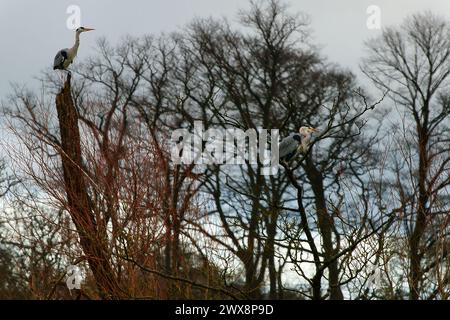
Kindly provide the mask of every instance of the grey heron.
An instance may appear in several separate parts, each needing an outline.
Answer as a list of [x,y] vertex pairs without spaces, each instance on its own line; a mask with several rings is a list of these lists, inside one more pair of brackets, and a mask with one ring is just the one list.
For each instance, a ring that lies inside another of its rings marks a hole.
[[283,161],[288,162],[299,152],[305,153],[308,149],[310,142],[312,133],[319,131],[315,128],[309,127],[301,127],[298,133],[294,133],[283,139],[282,140],[279,145],[279,158]]
[[73,61],[77,54],[80,42],[80,35],[81,33],[95,30],[90,28],[81,27],[77,29],[76,30],[76,34],[75,43],[73,47],[71,48],[66,48],[59,51],[55,56],[53,69],[56,70],[66,70]]

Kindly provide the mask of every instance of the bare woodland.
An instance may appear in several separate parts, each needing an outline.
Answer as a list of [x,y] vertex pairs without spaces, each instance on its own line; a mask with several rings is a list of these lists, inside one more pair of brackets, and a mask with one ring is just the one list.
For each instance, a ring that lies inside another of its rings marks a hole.
[[[378,38],[368,40],[360,68],[371,84],[364,88],[353,73],[323,58],[310,39],[309,18],[302,14],[295,15],[279,1],[253,2],[249,11],[239,13],[239,28],[223,20],[197,19],[177,33],[136,38],[129,36],[116,46],[101,38],[91,59],[76,62],[71,76],[62,83],[55,71],[41,75],[42,92],[31,92],[19,86],[1,106],[10,139],[3,139],[0,172],[0,299],[449,299],[450,121],[450,21],[430,12],[410,16],[398,26],[386,28]],[[261,176],[261,165],[247,164],[231,167],[216,165],[174,165],[170,158],[170,133],[177,128],[193,129],[194,121],[201,121],[206,128],[277,128],[284,137],[304,124],[322,128],[307,154],[298,157],[292,167],[283,166],[275,176]],[[80,291],[66,288],[67,266],[76,264],[84,274]]]

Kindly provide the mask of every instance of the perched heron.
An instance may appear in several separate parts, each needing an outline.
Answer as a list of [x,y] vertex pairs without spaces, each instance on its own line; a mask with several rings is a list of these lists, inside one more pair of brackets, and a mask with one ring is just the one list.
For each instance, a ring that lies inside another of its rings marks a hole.
[[319,131],[315,128],[309,127],[302,127],[299,129],[299,133],[294,133],[285,138],[280,142],[279,147],[279,156],[282,161],[288,162],[299,152],[305,153],[308,149],[310,142],[312,133]]
[[80,42],[80,34],[84,32],[93,31],[94,29],[87,28],[83,27],[79,27],[81,28],[76,29],[76,38],[74,46],[71,48],[66,48],[59,51],[55,56],[53,69],[55,70],[59,69],[60,70],[66,70],[73,61],[77,54]]

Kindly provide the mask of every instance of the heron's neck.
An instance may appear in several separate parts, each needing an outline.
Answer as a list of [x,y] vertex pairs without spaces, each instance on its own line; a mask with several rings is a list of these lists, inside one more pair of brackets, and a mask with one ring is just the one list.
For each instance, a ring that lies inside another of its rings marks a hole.
[[302,139],[301,139],[303,147],[304,146],[308,146],[310,141],[311,136],[309,135],[303,135],[302,133],[301,137],[302,135]]
[[302,136],[302,141],[309,141],[311,137],[309,134],[304,134],[300,135]]
[[72,51],[74,51],[76,53],[78,50],[80,42],[80,33],[77,32],[76,35],[75,43],[73,47],[72,46]]

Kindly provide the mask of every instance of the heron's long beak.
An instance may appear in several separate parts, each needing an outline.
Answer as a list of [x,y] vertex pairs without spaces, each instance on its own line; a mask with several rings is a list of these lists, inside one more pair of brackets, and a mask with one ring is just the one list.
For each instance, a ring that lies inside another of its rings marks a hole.
[[314,132],[318,132],[320,131],[316,128],[311,128],[311,131]]
[[85,28],[84,31],[93,31],[96,29],[89,28]]

